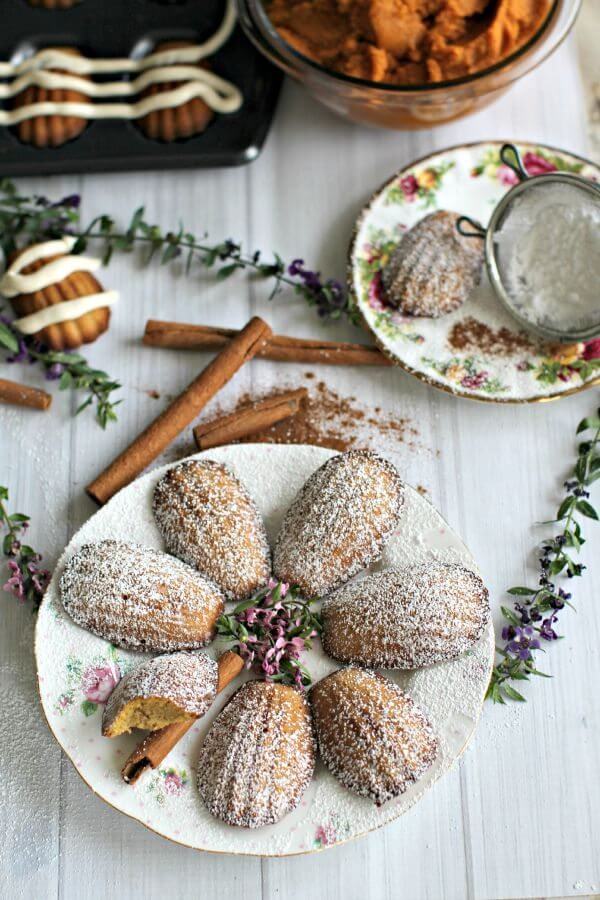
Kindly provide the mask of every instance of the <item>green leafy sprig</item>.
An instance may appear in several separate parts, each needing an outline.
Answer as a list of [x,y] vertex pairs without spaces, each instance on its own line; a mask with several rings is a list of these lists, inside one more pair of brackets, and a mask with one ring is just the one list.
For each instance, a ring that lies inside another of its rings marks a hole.
[[501,658],[494,668],[486,696],[497,703],[504,703],[506,699],[524,702],[525,698],[511,682],[526,681],[533,675],[550,677],[537,669],[535,653],[542,650],[544,644],[559,639],[555,626],[561,610],[570,605],[571,593],[555,583],[556,576],[561,576],[570,579],[581,576],[586,567],[573,558],[585,542],[582,531],[582,523],[584,519],[598,520],[598,513],[589,501],[590,487],[600,476],[600,408],[596,415],[582,420],[577,427],[577,435],[588,434],[588,439],[579,443],[577,459],[571,477],[564,483],[566,494],[557,511],[556,519],[543,524],[561,524],[561,531],[541,544],[539,582],[537,587],[517,586],[509,589],[508,594],[519,598],[512,607],[502,606],[501,610],[506,623],[502,635],[505,645],[496,649]]
[[76,415],[93,404],[95,408],[96,419],[103,429],[108,423],[117,419],[115,409],[122,401],[113,399],[114,392],[121,388],[121,384],[113,379],[105,372],[91,366],[84,356],[79,353],[52,351],[37,342],[22,336],[12,327],[9,321],[0,321],[0,345],[10,352],[6,359],[11,362],[22,362],[39,363],[44,370],[46,379],[58,381],[60,390],[77,390],[85,391],[87,395],[76,411]]

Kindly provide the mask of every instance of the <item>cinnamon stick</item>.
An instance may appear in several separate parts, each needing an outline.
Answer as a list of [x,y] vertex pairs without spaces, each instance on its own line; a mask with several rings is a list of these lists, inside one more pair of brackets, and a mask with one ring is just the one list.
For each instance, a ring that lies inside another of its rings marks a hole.
[[30,408],[41,410],[46,410],[50,405],[52,401],[52,396],[47,392],[16,382],[5,379],[0,379],[0,402]]
[[[192,727],[196,719],[192,719],[181,722],[173,723],[159,730],[152,732],[145,737],[127,759],[121,773],[124,781],[130,784],[134,784],[146,770],[155,768],[160,764],[188,730]],[[233,651],[225,651],[218,660],[218,674],[217,695],[240,673],[244,665],[242,658]]]
[[228,444],[235,440],[255,434],[276,423],[294,415],[299,411],[301,403],[308,395],[307,388],[301,388],[241,406],[229,414],[201,424],[192,429],[198,449],[203,450]]
[[[356,343],[325,341],[296,338],[273,334],[269,341],[257,353],[258,357],[278,361],[311,364],[351,365],[370,366],[389,366],[393,363],[375,347]],[[223,347],[237,332],[231,329],[153,320],[147,320],[143,340],[144,345],[174,349],[213,350]]]
[[109,465],[107,469],[86,488],[87,493],[100,504],[104,503],[120,489],[129,483],[172,442],[183,429],[188,426],[220,388],[231,379],[244,363],[253,357],[271,335],[271,328],[260,317],[255,317],[228,342],[221,351],[185,390]]

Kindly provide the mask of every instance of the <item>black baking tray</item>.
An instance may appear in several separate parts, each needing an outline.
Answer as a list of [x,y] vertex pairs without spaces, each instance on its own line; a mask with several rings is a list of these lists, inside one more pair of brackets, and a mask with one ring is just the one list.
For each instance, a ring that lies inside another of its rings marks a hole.
[[[214,72],[237,85],[244,95],[244,102],[240,110],[232,114],[217,114],[202,134],[187,139],[166,143],[147,138],[133,120],[91,120],[82,134],[59,147],[38,148],[21,142],[11,128],[0,125],[0,176],[28,175],[232,166],[250,162],[259,155],[269,130],[281,83],[281,74],[262,57],[245,37],[238,25],[229,40],[209,61]],[[155,0],[83,0],[69,9],[48,9],[30,6],[27,0],[0,0],[0,60],[9,61],[29,46],[37,50],[50,46],[73,46],[89,57],[129,57],[143,39],[153,44],[170,39],[203,42],[211,36],[220,24],[225,10],[224,0],[178,0],[174,2]],[[10,101],[0,101],[0,108],[9,108]]]

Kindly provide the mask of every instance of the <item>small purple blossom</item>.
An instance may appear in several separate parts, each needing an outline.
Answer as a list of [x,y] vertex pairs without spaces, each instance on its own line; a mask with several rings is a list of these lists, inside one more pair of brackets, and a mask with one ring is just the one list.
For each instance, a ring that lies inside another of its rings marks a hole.
[[505,648],[506,652],[518,657],[523,660],[528,660],[532,658],[531,650],[540,649],[540,641],[534,635],[534,629],[530,626],[519,627],[509,626],[509,628],[505,628],[502,633],[505,640],[509,638]]
[[46,371],[45,376],[46,380],[51,381],[60,379],[65,369],[64,365],[60,363],[53,363]]

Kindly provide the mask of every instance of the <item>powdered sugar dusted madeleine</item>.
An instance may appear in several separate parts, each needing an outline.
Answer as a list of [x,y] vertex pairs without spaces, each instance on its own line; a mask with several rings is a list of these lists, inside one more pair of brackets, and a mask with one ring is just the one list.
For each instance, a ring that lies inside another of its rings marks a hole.
[[[31,118],[26,118],[15,126],[18,137],[23,143],[32,144],[38,148],[58,147],[77,137],[85,130],[87,123],[85,118],[69,115],[52,114],[35,116]],[[89,96],[82,91],[70,89],[46,88],[36,85],[31,85],[15,96],[13,102],[13,108],[18,108],[36,103],[50,102],[55,103],[63,102],[76,103],[89,102]],[[81,56],[77,49],[70,47],[57,47],[61,52]],[[64,70],[56,68],[47,70],[65,75]],[[81,74],[80,79],[84,80],[88,77]]]
[[211,460],[191,460],[172,467],[157,483],[153,498],[154,515],[168,551],[193,566],[217,584],[229,599],[239,601],[250,596],[268,581],[270,573],[270,554],[265,528],[254,502],[244,487],[227,467]]
[[484,257],[483,242],[462,236],[455,227],[459,214],[445,210],[439,210],[426,216],[405,233],[396,249],[391,253],[389,261],[382,271],[382,279],[387,301],[406,315],[421,316],[436,318],[454,311],[462,305],[479,281]]
[[129,732],[134,728],[153,730],[160,729],[174,722],[189,720],[204,715],[211,705],[216,695],[218,679],[218,666],[216,661],[204,653],[179,652],[153,658],[125,675],[111,694],[104,710],[102,725],[103,736],[112,737]]
[[458,564],[433,561],[419,566],[387,570],[341,588],[329,597],[323,605],[323,645],[326,652],[336,660],[380,668],[413,669],[456,658],[470,648],[481,636],[490,614],[487,589],[478,575]]
[[98,543],[85,545],[67,562],[59,586],[61,599],[66,611],[78,625],[120,647],[137,650],[164,652],[203,647],[214,637],[216,622],[224,607],[224,598],[217,586],[184,563],[159,551],[116,540],[106,540]]
[[[10,302],[17,316],[24,317],[53,306],[85,296],[101,293],[104,289],[94,275],[86,271],[76,271],[54,284],[27,294],[19,294],[11,298]],[[106,306],[101,306],[75,318],[46,326],[32,336],[54,351],[75,349],[84,344],[93,342],[108,329],[110,318],[110,309]],[[22,275],[29,275],[41,269],[49,263],[66,254],[60,254],[37,260],[23,268]],[[12,261],[17,261],[20,254],[16,254]]]
[[353,450],[331,458],[310,477],[294,500],[285,517],[274,549],[274,573],[277,578],[299,586],[305,595],[319,596],[329,592],[378,559],[386,542],[398,526],[404,497],[404,486],[394,466],[373,452],[365,450]]
[[378,806],[402,793],[422,776],[435,760],[438,750],[438,742],[424,713],[396,684],[381,675],[360,668],[348,667],[337,671],[316,684],[309,693],[320,756],[334,776],[352,793],[371,798]]
[[277,822],[297,806],[312,776],[315,762],[315,747],[309,708],[305,696],[296,688],[281,684],[262,681],[251,681],[242,685],[213,723],[201,750],[198,768],[198,783],[199,791],[210,813],[227,824],[255,828]]

